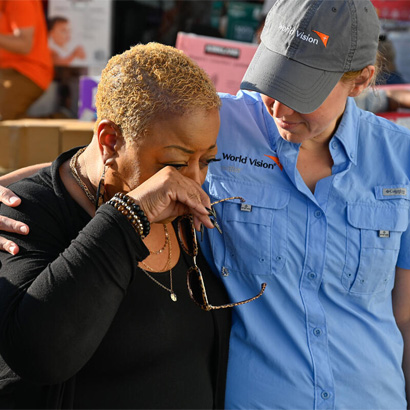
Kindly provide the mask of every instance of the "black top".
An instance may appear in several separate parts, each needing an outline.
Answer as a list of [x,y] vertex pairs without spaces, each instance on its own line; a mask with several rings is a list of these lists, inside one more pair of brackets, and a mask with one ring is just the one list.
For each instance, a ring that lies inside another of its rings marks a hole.
[[[16,208],[1,207],[2,214],[26,222],[30,227],[30,234],[26,236],[8,234],[21,248],[16,257],[0,251],[0,352],[4,360],[0,356],[0,408],[223,408],[230,319],[230,310],[204,312],[189,299],[186,283],[186,272],[193,260],[181,250],[181,258],[173,270],[173,288],[178,297],[177,303],[172,301],[169,293],[151,280],[137,266],[138,261],[148,256],[149,252],[126,218],[112,206],[102,205],[93,219],[71,198],[60,179],[58,167],[75,153],[75,149],[61,155],[52,165],[34,176],[12,185],[14,192],[22,198],[22,204]],[[199,258],[210,298],[214,304],[228,302],[222,284],[210,271],[204,259]],[[159,273],[154,276],[169,288],[169,274]]]

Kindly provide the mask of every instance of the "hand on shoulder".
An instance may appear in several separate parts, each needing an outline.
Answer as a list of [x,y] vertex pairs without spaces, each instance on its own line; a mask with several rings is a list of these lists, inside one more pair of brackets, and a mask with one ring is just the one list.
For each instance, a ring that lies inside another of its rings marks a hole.
[[[21,234],[28,234],[29,228],[26,224],[0,215],[0,230],[3,231],[16,233]],[[0,185],[0,202],[7,206],[13,207],[17,206],[21,203],[21,199],[14,194],[11,190]],[[13,255],[17,254],[19,251],[18,245],[11,241],[1,236],[0,237],[0,249],[8,252]]]

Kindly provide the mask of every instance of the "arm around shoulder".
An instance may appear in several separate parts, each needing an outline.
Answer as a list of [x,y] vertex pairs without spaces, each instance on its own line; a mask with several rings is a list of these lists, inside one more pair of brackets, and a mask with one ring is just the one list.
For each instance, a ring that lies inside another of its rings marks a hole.
[[4,175],[0,176],[0,185],[6,186],[10,184],[32,175],[38,171],[43,168],[51,165],[51,163],[41,163],[43,164],[38,164],[29,166],[19,169],[16,170]]
[[396,267],[396,275],[395,284],[392,295],[393,297],[393,310],[397,324],[402,334],[404,345],[403,365],[403,370],[406,382],[406,393],[408,404],[410,400],[410,269],[405,269]]

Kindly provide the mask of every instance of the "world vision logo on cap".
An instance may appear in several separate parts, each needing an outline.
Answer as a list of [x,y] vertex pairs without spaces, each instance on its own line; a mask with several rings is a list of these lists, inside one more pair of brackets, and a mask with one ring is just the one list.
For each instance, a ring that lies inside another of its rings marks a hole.
[[[310,43],[314,45],[319,45],[319,40],[316,38],[311,36],[309,33],[307,34],[302,30],[297,29],[292,26],[280,23],[279,26],[279,30],[286,34],[290,36],[299,38],[303,41]],[[329,36],[325,34],[315,30],[312,30],[312,32],[316,33],[319,37],[323,44],[327,47],[327,43],[329,39]]]
[[314,32],[319,36],[325,47],[327,47],[327,43],[329,39],[329,36],[325,34],[315,30],[311,30]]
[[270,155],[266,155],[265,153],[265,156],[273,160],[277,165],[282,172],[283,168],[283,167],[278,158]]

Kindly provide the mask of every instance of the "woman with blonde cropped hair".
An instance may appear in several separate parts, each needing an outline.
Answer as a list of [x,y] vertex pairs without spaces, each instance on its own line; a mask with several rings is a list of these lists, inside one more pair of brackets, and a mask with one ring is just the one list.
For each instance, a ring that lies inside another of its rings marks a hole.
[[20,247],[18,256],[1,253],[0,298],[0,408],[223,408],[230,315],[227,305],[223,287],[198,253],[194,227],[214,227],[210,216],[211,202],[201,187],[209,164],[216,160],[220,100],[206,73],[181,52],[171,47],[152,43],[137,46],[111,59],[103,72],[97,95],[97,120],[93,139],[87,147],[66,152],[36,175],[12,185],[12,189],[23,201],[18,208],[2,208],[3,215],[26,222],[31,228],[27,236],[7,235]]

